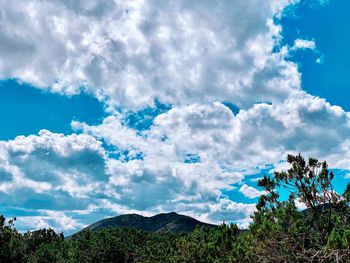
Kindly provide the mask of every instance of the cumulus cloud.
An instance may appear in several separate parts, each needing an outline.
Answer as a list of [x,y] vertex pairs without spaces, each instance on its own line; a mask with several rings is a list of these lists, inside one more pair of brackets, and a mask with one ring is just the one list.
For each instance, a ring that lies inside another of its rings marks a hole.
[[9,175],[6,181],[1,179],[0,187],[3,197],[1,201],[2,205],[10,204],[17,207],[25,207],[29,209],[84,209],[95,196],[99,194],[101,187],[108,179],[104,174],[105,164],[105,160],[104,151],[99,141],[92,137],[87,135],[73,135],[65,136],[62,134],[56,134],[43,130],[37,135],[31,135],[27,137],[21,136],[12,141],[0,141],[0,166],[1,174]]
[[3,0],[0,5],[0,36],[2,40],[0,47],[0,78],[15,78],[52,91],[73,94],[85,90],[101,99],[108,99],[111,106],[141,107],[153,104],[155,97],[163,102],[177,105],[197,102],[209,102],[214,100],[229,101],[242,107],[261,101],[280,101],[298,91],[300,80],[295,64],[285,61],[282,53],[271,53],[280,36],[281,28],[273,23],[273,17],[281,12],[286,5],[296,1],[287,0],[281,1],[181,1],[114,1],[110,0],[96,1],[44,1],[34,0],[24,1]]
[[66,216],[64,212],[50,211],[41,211],[40,213],[44,215],[32,216],[26,216],[18,217],[16,221],[16,226],[25,231],[31,231],[40,229],[45,228],[52,228],[59,232],[66,231],[70,231],[82,228],[86,226],[71,217]]
[[[220,189],[230,187],[229,183],[239,182],[243,177],[237,173],[224,172],[216,164],[204,163],[185,163],[179,160],[159,162],[152,157],[145,156],[145,160],[137,159],[127,161],[108,157],[109,152],[102,148],[102,143],[89,134],[71,135],[56,134],[42,129],[38,135],[20,136],[13,140],[0,142],[1,162],[1,179],[0,189],[3,193],[1,205],[11,204],[16,207],[24,207],[33,211],[39,211],[39,215],[18,216],[17,226],[23,230],[47,227],[52,227],[60,231],[69,232],[92,222],[86,222],[82,215],[89,214],[89,216],[105,214],[110,216],[115,214],[135,212],[142,214],[152,214],[164,211],[176,211],[203,218],[212,222],[220,220],[227,220],[244,219],[247,215],[251,205],[240,204],[237,211],[227,209],[237,203],[227,200],[222,204],[225,212],[225,216],[221,214],[217,202],[224,198],[221,194]],[[206,171],[212,171],[209,176]]]
[[311,40],[300,39],[296,39],[294,43],[294,47],[293,45],[292,50],[303,49],[309,49],[314,50],[316,48],[316,44],[315,41]]
[[250,198],[256,198],[264,194],[264,191],[260,191],[257,189],[253,187],[246,185],[248,184],[243,184],[240,189],[239,191],[247,197]]

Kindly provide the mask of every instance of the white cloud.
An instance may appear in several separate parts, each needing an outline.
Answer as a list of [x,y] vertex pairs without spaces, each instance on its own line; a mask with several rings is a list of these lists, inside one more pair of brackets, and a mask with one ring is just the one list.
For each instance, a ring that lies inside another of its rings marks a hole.
[[303,49],[309,49],[313,50],[316,49],[316,44],[314,40],[297,39],[296,39],[294,43],[294,47],[293,45],[292,50]]
[[[257,178],[251,178],[250,181],[253,182],[257,182],[263,178],[264,177],[259,177]],[[278,170],[277,168],[276,170]]]
[[304,210],[308,208],[307,207],[304,202],[299,201],[301,200],[295,199],[294,204],[295,202],[295,206],[300,210]]
[[268,0],[234,1],[145,1],[141,0],[133,1],[92,0],[88,1],[46,1],[32,0],[24,1],[2,0],[0,8],[0,37],[2,41],[0,48],[0,78],[15,78],[52,91],[74,94],[84,89],[101,99],[108,97],[110,105],[137,107],[152,105],[155,98],[176,105],[226,100],[243,107],[259,101],[280,101],[299,90],[300,79],[295,64],[285,61],[282,53],[272,53],[272,49],[280,37],[281,27],[272,23],[274,15],[278,15],[287,4],[297,1],[288,0],[280,1]]
[[261,191],[253,187],[246,185],[248,184],[243,184],[240,189],[239,191],[247,197],[252,199],[255,198],[256,198],[264,194],[266,192],[262,191]]
[[[2,180],[0,184],[0,191],[4,192],[5,196],[3,202],[9,202],[13,205],[21,205],[32,198],[38,198],[41,196],[44,200],[38,200],[38,204],[47,207],[58,205],[73,205],[77,204],[78,200],[64,204],[64,200],[72,198],[86,198],[90,196],[93,189],[96,194],[103,183],[109,180],[104,174],[105,164],[105,154],[100,142],[90,136],[82,134],[66,136],[62,134],[56,134],[42,129],[38,135],[31,135],[27,137],[20,136],[13,140],[0,142],[0,174],[9,175],[7,180]],[[12,199],[21,191],[27,193],[22,198]]]
[[49,211],[40,211],[44,215],[32,216],[22,216],[18,217],[15,223],[17,228],[18,227],[24,231],[31,231],[40,229],[45,228],[52,228],[59,232],[66,231],[70,231],[83,228],[83,227],[87,226],[70,217],[66,216],[63,212]]
[[[137,212],[143,214],[153,214],[164,211],[178,211],[194,216],[202,215],[213,223],[219,220],[231,220],[240,219],[247,216],[247,212],[227,210],[231,201],[227,200],[223,205],[225,212],[222,216],[217,202],[223,198],[219,189],[232,187],[228,184],[238,182],[244,177],[237,173],[224,172],[217,164],[205,163],[197,163],[187,164],[176,158],[172,161],[157,162],[155,154],[150,160],[147,155],[144,160],[133,160],[126,162],[109,158],[99,142],[92,136],[83,134],[66,136],[43,130],[38,135],[22,136],[18,137],[14,140],[0,142],[1,162],[1,175],[7,178],[0,183],[0,189],[3,193],[1,205],[11,204],[17,207],[25,207],[33,211],[39,211],[41,215],[20,216],[17,225],[21,230],[49,227],[70,233],[73,229],[80,228],[87,223],[92,223],[83,218],[82,214],[95,215],[107,210],[111,210],[105,214],[111,216],[111,212],[120,213]],[[240,209],[244,209],[244,204],[240,204]],[[20,192],[24,194],[19,198]]]

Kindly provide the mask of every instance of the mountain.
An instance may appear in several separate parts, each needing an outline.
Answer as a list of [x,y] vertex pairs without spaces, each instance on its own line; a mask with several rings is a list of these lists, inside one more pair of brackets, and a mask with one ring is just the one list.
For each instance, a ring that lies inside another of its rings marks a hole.
[[185,233],[193,231],[197,225],[201,226],[205,226],[215,228],[218,226],[201,222],[191,217],[172,212],[170,213],[163,213],[153,216],[149,217],[145,217],[137,214],[127,214],[105,219],[97,222],[85,228],[94,231],[104,228],[125,227],[129,227],[138,229],[150,232],[155,232],[172,233],[176,234],[181,233]]

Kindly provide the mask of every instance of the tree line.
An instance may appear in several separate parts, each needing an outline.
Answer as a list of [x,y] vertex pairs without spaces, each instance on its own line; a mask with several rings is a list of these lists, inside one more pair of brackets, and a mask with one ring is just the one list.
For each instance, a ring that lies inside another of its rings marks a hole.
[[[321,162],[313,158],[306,160],[299,154],[287,156],[287,161],[291,167],[285,171],[276,171],[273,176],[265,175],[257,184],[264,189],[265,194],[260,197],[255,212],[252,216],[252,222],[247,230],[241,230],[234,224],[222,224],[217,228],[197,227],[193,232],[185,234],[157,233],[151,233],[131,228],[108,228],[93,232],[87,230],[68,239],[51,229],[43,229],[20,234],[14,226],[14,220],[7,221],[4,217],[0,215],[0,262],[89,262],[93,263],[102,262],[194,262],[202,263],[211,262],[343,262],[350,262],[350,183],[346,186],[342,194],[335,192],[333,183],[334,175],[329,169],[326,162]],[[280,195],[282,191],[289,193],[288,199],[283,199]]]

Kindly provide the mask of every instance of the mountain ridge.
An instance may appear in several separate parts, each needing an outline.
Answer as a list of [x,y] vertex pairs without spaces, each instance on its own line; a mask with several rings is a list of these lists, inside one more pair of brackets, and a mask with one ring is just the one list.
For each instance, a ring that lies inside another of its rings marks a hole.
[[162,213],[147,217],[137,214],[126,214],[108,218],[98,221],[88,226],[74,235],[78,234],[85,230],[89,229],[94,232],[104,228],[127,227],[135,228],[141,230],[149,232],[166,233],[171,233],[175,234],[192,232],[197,225],[213,228],[219,227],[216,225],[202,222],[194,218],[174,212],[170,212],[168,213]]

